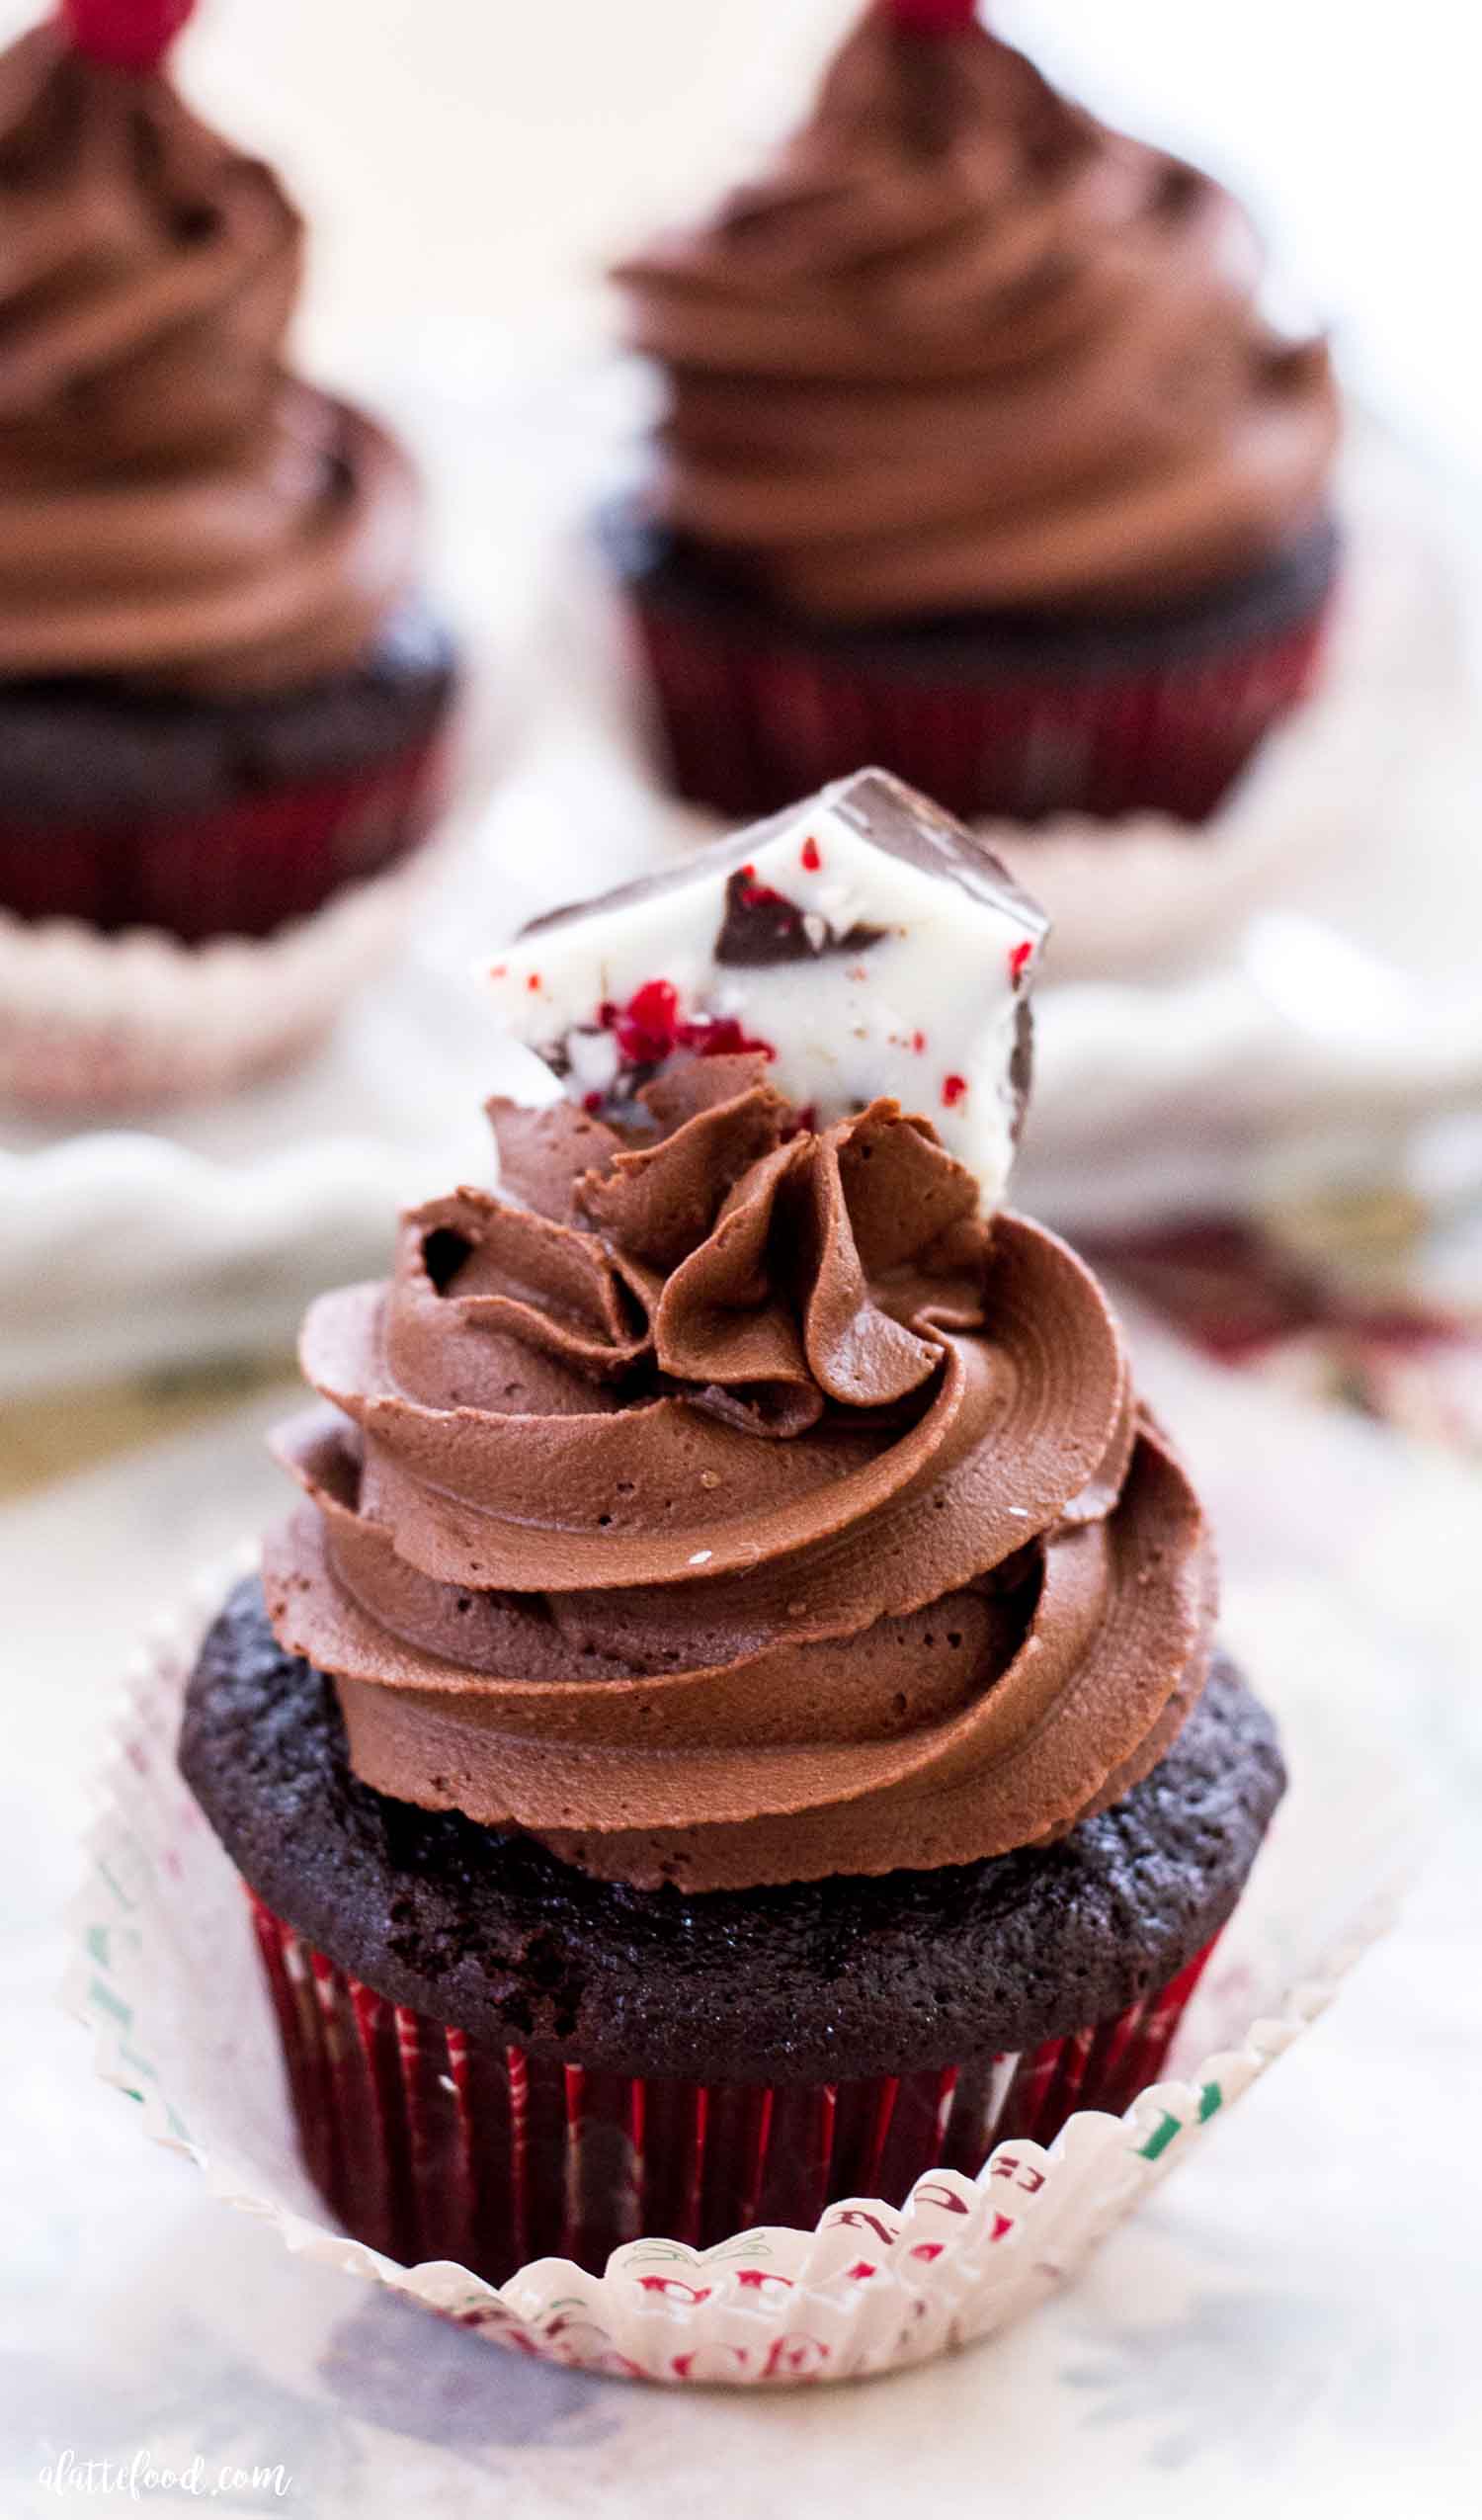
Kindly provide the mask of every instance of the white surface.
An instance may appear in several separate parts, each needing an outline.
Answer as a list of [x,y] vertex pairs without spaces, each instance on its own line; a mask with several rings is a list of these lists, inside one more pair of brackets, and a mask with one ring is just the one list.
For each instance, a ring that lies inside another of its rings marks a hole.
[[1473,2297],[1482,2233],[1471,2104],[1482,2069],[1473,1939],[1482,1880],[1482,1742],[1471,1558],[1435,1546],[1476,1512],[1463,1474],[1355,1423],[1313,1418],[1162,1349],[1143,1370],[1191,1449],[1224,1530],[1238,1631],[1298,1656],[1344,1646],[1329,1668],[1333,1709],[1388,1709],[1445,1797],[1435,1861],[1392,1940],[1363,1963],[1335,2007],[1136,2223],[1111,2242],[1085,2281],[987,2351],[867,2389],[764,2402],[652,2395],[517,2362],[331,2271],[290,2261],[274,2238],[210,2202],[193,2168],[150,2151],[127,2103],[92,2080],[84,2036],[53,2009],[85,1772],[126,1639],[198,1564],[282,1506],[282,1485],[254,1439],[274,1408],[70,1484],[0,1516],[9,1726],[0,1832],[13,2143],[0,2144],[0,2213],[7,2237],[5,2520],[35,2520],[57,2505],[37,2476],[60,2452],[284,2463],[293,2481],[284,2503],[246,2492],[225,2509],[284,2508],[335,2520],[365,2512],[651,2520],[655,2508],[702,2507],[733,2520],[899,2519],[905,2509],[969,2520],[1003,2509],[1232,2520],[1262,2499],[1279,2520],[1407,2511],[1435,2520],[1471,2513],[1482,2433],[1475,2384]]

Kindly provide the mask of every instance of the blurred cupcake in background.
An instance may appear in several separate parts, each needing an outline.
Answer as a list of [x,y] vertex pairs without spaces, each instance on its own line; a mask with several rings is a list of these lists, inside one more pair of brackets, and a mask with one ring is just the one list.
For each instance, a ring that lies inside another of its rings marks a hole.
[[400,874],[441,804],[455,672],[452,641],[418,591],[420,521],[417,477],[403,449],[368,414],[297,379],[282,362],[302,272],[303,224],[270,169],[206,128],[179,98],[162,65],[192,0],[65,0],[59,16],[0,54],[0,1089],[47,1104],[131,1102],[219,1086],[285,1057],[326,1028],[346,991],[393,936],[404,902]]
[[664,236],[618,269],[631,342],[661,369],[666,403],[643,483],[604,517],[604,542],[627,597],[679,796],[732,815],[765,814],[864,758],[880,760],[968,818],[1163,813],[1194,824],[1210,816],[1270,729],[1313,684],[1339,556],[1329,495],[1340,414],[1326,344],[1276,332],[1261,309],[1262,254],[1246,213],[1218,184],[1177,157],[1112,132],[977,21],[970,0],[875,0],[828,70],[809,121],[765,173],[699,225]]

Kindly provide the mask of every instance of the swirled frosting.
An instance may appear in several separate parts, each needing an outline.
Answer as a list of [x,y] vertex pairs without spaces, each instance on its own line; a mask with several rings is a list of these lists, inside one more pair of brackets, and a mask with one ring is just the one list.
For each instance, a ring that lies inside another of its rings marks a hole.
[[662,364],[669,391],[653,496],[665,521],[741,565],[778,601],[819,618],[862,621],[975,609],[1153,608],[1220,583],[1269,557],[1315,520],[1324,501],[1338,422],[1326,346],[1277,334],[1257,308],[1262,260],[1246,214],[1220,186],[1179,159],[1116,134],[1055,92],[1026,58],[980,26],[935,35],[906,32],[872,8],[832,64],[809,122],[762,178],[732,195],[706,223],[665,236],[618,270],[635,345]]
[[336,1679],[355,1772],[390,1797],[524,1829],[598,1877],[699,1890],[964,1862],[1052,1837],[1117,1798],[1160,1757],[1200,1691],[1210,1656],[1213,1570],[1203,1520],[1183,1470],[1132,1394],[1120,1334],[1094,1278],[1060,1242],[1018,1217],[981,1218],[976,1183],[923,1122],[884,1099],[819,1133],[771,1088],[764,1060],[726,1055],[676,1061],[646,1085],[621,1128],[564,1101],[535,1112],[495,1104],[505,1195],[463,1190],[405,1218],[392,1278],[322,1299],[305,1322],[302,1366],[324,1402],[282,1439],[307,1499],[266,1554],[267,1598],[280,1641]]
[[402,452],[370,418],[294,380],[283,368],[283,342],[300,280],[301,224],[270,171],[206,130],[162,77],[120,70],[87,58],[52,26],[36,29],[0,56],[0,676],[118,675],[214,695],[291,688],[356,662],[410,583],[417,524],[416,484]]

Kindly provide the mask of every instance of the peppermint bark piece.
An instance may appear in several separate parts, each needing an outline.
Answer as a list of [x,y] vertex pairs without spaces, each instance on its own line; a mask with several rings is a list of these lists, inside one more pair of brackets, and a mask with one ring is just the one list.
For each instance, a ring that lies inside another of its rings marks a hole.
[[1002,1202],[1029,1088],[1029,985],[1047,931],[1046,917],[969,830],[887,773],[870,769],[834,784],[810,800],[715,844],[679,867],[533,922],[493,967],[497,1009],[510,1032],[549,1063],[571,1097],[595,1111],[621,1109],[662,1062],[675,1053],[764,1051],[777,1088],[822,1127],[885,1095],[933,1122],[947,1149],[976,1174],[987,1211]]

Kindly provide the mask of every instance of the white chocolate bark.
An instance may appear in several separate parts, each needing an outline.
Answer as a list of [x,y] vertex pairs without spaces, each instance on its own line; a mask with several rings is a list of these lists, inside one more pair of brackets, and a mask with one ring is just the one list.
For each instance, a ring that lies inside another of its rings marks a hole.
[[971,833],[887,773],[869,769],[833,785],[811,800],[699,853],[683,867],[535,922],[497,961],[492,975],[499,1015],[511,1034],[553,1065],[569,1095],[596,1108],[665,1049],[767,1047],[777,1088],[824,1126],[884,1095],[932,1121],[947,1148],[979,1178],[986,1210],[1003,1201],[1023,1103],[1028,987],[1047,929],[1044,916]]

